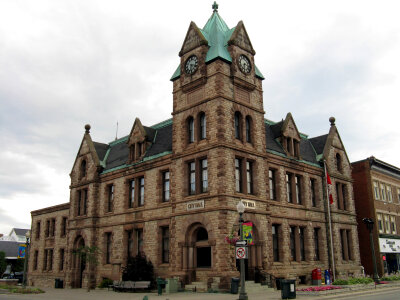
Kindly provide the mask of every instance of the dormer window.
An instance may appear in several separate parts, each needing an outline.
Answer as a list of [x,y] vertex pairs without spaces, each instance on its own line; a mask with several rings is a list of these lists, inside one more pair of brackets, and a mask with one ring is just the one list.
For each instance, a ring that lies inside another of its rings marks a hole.
[[80,178],[84,178],[86,175],[86,170],[87,164],[85,159],[83,159],[80,166]]
[[132,144],[130,147],[130,160],[133,161],[135,160],[135,144]]
[[341,172],[342,170],[342,161],[341,157],[339,153],[337,153],[335,158],[336,160],[336,165],[337,171]]
[[284,141],[286,143],[284,144],[285,150],[286,150],[288,155],[298,158],[300,157],[300,142],[297,140],[290,137],[286,137]]

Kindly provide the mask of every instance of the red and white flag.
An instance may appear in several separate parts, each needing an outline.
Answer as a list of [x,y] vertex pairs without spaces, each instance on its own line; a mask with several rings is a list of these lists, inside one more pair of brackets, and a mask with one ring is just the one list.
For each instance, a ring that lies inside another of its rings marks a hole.
[[326,169],[327,189],[328,187],[329,203],[331,204],[333,203],[332,188],[332,183],[329,175]]

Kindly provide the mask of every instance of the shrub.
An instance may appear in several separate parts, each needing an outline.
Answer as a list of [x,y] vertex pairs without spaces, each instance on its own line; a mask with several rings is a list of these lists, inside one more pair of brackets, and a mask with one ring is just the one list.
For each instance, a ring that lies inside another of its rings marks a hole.
[[338,279],[334,281],[333,284],[336,285],[347,285],[349,284],[347,280],[342,279]]
[[98,287],[101,288],[108,288],[108,286],[113,284],[113,281],[112,280],[108,278],[104,278],[101,282]]
[[374,282],[372,278],[368,277],[361,277],[359,278],[350,278],[348,281],[350,285],[357,284],[368,284]]
[[392,275],[394,276],[390,276],[381,278],[381,280],[388,281],[395,281],[400,280],[400,276]]

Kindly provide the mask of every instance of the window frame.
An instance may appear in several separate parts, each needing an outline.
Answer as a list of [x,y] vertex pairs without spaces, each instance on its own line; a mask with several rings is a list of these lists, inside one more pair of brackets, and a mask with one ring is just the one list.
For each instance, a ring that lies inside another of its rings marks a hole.
[[108,185],[107,186],[107,195],[106,212],[108,213],[113,212],[114,200],[115,185],[114,184],[110,184]]
[[170,172],[169,170],[165,170],[163,171],[162,172],[162,202],[169,202],[170,198]]
[[276,182],[276,174],[277,170],[275,169],[269,168],[269,196],[270,200],[279,200],[277,199],[277,195],[276,191],[277,189]]
[[272,236],[272,243],[273,257],[273,261],[275,262],[279,262],[281,261],[280,248],[280,231],[281,225],[279,224],[272,224],[272,230],[271,228]]
[[169,264],[170,244],[170,236],[169,227],[165,226],[163,227],[161,227],[161,263],[168,264]]

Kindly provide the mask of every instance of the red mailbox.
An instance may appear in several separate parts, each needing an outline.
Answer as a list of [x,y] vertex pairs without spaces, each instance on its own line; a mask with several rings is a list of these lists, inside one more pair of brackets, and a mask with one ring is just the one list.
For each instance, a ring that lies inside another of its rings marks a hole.
[[321,285],[322,273],[320,268],[317,268],[312,270],[312,284],[315,285]]

